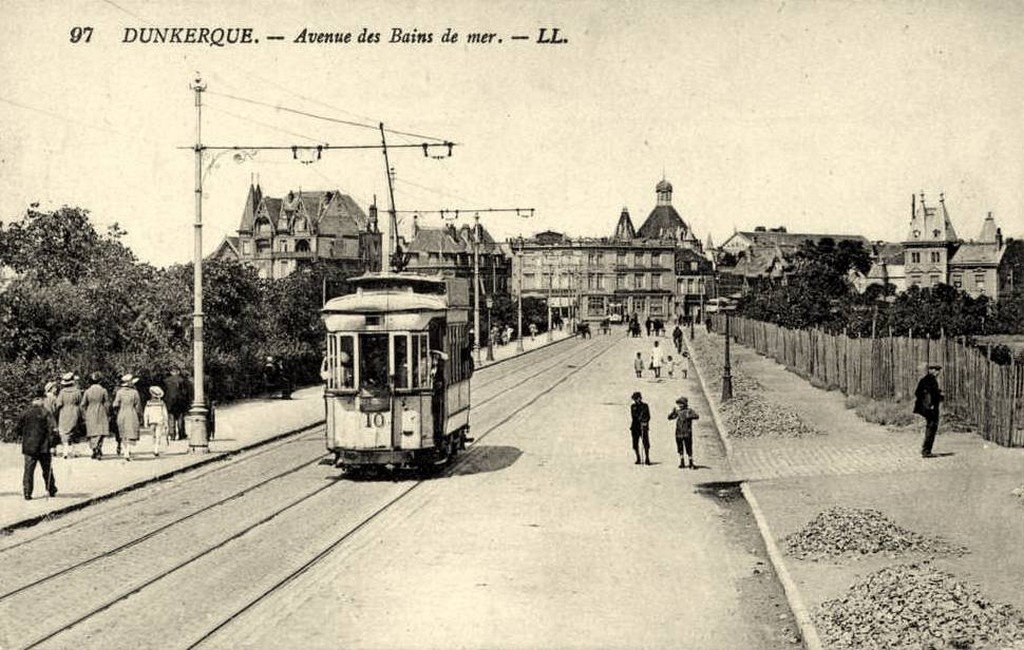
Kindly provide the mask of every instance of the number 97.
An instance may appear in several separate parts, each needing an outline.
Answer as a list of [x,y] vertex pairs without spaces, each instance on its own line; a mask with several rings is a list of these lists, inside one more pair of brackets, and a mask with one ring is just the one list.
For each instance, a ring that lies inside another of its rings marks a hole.
[[91,37],[93,33],[93,27],[90,26],[82,27],[75,26],[70,31],[70,42],[76,44],[83,41],[87,43],[91,41]]

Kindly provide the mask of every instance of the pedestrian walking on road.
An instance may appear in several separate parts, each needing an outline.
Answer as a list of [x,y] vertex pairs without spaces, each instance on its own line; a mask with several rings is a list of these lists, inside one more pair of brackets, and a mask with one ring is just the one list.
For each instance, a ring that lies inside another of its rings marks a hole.
[[650,413],[648,405],[642,401],[642,396],[640,392],[633,392],[632,397],[633,402],[630,407],[631,419],[630,429],[633,449],[636,457],[635,464],[641,464],[640,443],[642,442],[644,454],[643,462],[647,465],[651,465],[649,450],[649,431]]
[[695,469],[693,454],[693,436],[692,421],[699,419],[699,415],[688,407],[688,398],[681,397],[676,400],[677,407],[668,415],[668,420],[676,420],[675,427],[675,435],[677,450],[680,457],[680,468],[686,468],[686,457],[689,456],[689,468]]
[[173,431],[174,421],[163,399],[165,392],[158,386],[151,386],[149,390],[150,398],[143,409],[143,426],[153,433],[153,453],[156,458],[160,455],[161,439],[167,446],[169,433]]
[[531,341],[534,341],[538,330],[536,323],[531,322],[529,325],[529,330]]
[[637,378],[641,378],[644,367],[644,362],[642,357],[642,353],[638,351],[634,360],[634,367],[635,373]]
[[21,437],[24,460],[23,487],[23,495],[26,500],[30,500],[33,494],[35,465],[39,464],[48,494],[52,497],[57,494],[57,488],[52,469],[51,456],[51,420],[43,401],[45,389],[41,387],[36,390],[31,403],[19,416],[16,425],[17,434]]
[[141,398],[135,385],[139,379],[130,374],[121,377],[121,385],[117,388],[112,405],[116,413],[116,422],[121,439],[123,456],[126,461],[131,461],[131,452],[140,438],[140,417],[142,410]]
[[43,405],[49,418],[50,446],[52,456],[56,447],[60,441],[57,424],[57,393],[58,389],[57,382],[53,381],[47,381],[44,388]]
[[99,372],[93,372],[90,378],[92,383],[83,394],[81,405],[86,427],[86,432],[92,452],[92,459],[100,460],[103,454],[102,447],[104,438],[109,434],[110,397],[108,392],[100,383],[103,375]]
[[660,378],[661,374],[661,370],[664,360],[664,350],[659,346],[659,342],[655,340],[651,353],[651,359],[650,366],[654,373],[655,378]]
[[55,404],[58,434],[62,443],[62,455],[66,460],[71,452],[71,439],[79,423],[81,415],[80,404],[81,406],[82,392],[75,383],[73,372],[62,374],[60,390],[57,395]]
[[942,367],[936,364],[928,364],[926,373],[920,380],[915,391],[915,403],[913,412],[925,418],[925,434],[922,446],[921,453],[923,458],[933,458],[932,449],[939,423],[939,406],[943,399],[942,392],[939,387],[937,377]]
[[170,374],[164,381],[165,402],[167,410],[172,418],[171,427],[168,434],[171,439],[185,439],[185,428],[184,423],[185,415],[189,408],[189,401],[191,397],[191,387],[189,381],[182,376],[179,367],[173,366],[170,369]]
[[676,363],[671,355],[666,357],[665,368],[669,379],[673,379]]
[[650,337],[652,333],[653,323],[652,318],[648,317],[645,322],[645,327],[647,336]]
[[675,346],[678,354],[682,352],[683,334],[682,330],[678,324],[674,328],[672,335],[673,342]]

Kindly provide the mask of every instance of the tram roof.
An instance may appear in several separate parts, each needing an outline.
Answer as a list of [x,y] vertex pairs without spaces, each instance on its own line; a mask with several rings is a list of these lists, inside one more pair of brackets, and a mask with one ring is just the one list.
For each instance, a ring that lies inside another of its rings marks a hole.
[[410,289],[415,293],[442,294],[447,291],[446,279],[441,274],[429,275],[406,272],[383,271],[367,273],[350,279],[349,282],[358,289],[370,290],[381,289],[387,290],[398,289]]
[[448,309],[447,299],[444,295],[415,293],[406,289],[401,290],[389,290],[350,294],[334,298],[328,301],[322,309],[323,313],[377,313],[423,311],[439,311],[443,312]]

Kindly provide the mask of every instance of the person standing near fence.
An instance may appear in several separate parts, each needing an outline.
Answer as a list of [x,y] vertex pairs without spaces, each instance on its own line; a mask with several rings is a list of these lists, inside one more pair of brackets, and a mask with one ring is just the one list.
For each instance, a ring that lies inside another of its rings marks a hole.
[[933,458],[932,449],[939,423],[939,406],[943,399],[942,392],[939,387],[937,377],[942,367],[936,364],[928,364],[926,373],[920,380],[915,391],[915,403],[913,412],[925,418],[925,434],[922,446],[921,453],[923,458]]
[[90,377],[91,383],[82,396],[82,409],[86,427],[86,432],[92,452],[92,458],[98,460],[102,458],[103,452],[102,447],[104,439],[109,433],[109,413],[110,399],[108,391],[100,384],[102,377],[101,372],[93,372]]
[[24,462],[23,485],[23,495],[25,500],[31,500],[34,488],[34,475],[36,464],[40,467],[48,494],[52,497],[57,494],[57,488],[52,469],[51,456],[51,418],[43,402],[45,391],[41,386],[34,392],[31,404],[19,415],[16,426],[16,430],[21,439]]

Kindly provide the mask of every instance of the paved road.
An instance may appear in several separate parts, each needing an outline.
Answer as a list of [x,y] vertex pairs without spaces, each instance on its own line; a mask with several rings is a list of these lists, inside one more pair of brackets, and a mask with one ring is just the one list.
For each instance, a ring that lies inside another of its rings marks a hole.
[[690,382],[656,382],[632,378],[630,362],[636,342],[601,338],[567,343],[538,359],[514,360],[479,373],[474,382],[473,430],[479,441],[450,473],[424,482],[412,477],[381,481],[347,480],[325,464],[320,436],[308,434],[16,534],[0,541],[0,647],[137,647],[141,645],[233,647],[778,647],[780,630],[787,622],[774,582],[751,578],[764,573],[752,528],[743,511],[694,493],[694,484],[728,473],[705,422],[697,433],[705,471],[677,470],[669,426],[656,421],[653,468],[633,466],[624,427],[629,393],[638,388],[649,395],[656,420],[681,390],[696,396]]

